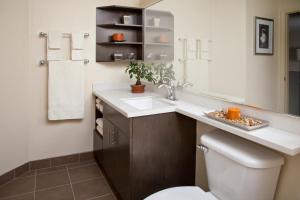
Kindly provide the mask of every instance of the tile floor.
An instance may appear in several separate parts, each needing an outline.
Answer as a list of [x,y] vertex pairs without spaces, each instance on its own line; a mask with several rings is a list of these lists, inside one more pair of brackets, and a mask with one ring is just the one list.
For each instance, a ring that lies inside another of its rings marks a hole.
[[36,170],[28,172],[0,187],[0,200],[116,200],[115,196],[112,193],[112,191],[97,164],[91,161],[86,163],[72,164],[56,167]]

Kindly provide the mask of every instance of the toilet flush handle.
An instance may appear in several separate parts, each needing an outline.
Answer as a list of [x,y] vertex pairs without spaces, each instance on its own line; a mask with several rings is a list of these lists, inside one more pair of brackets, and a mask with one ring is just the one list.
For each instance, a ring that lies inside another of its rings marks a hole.
[[204,153],[208,152],[208,147],[205,146],[201,144],[200,144],[196,146],[198,147],[197,148],[204,152]]

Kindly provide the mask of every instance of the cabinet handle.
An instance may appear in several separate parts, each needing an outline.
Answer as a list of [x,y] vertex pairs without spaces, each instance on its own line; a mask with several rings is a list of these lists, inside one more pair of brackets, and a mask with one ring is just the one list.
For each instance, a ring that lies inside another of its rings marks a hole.
[[111,143],[112,145],[116,145],[118,141],[118,130],[115,128],[114,127],[111,131]]

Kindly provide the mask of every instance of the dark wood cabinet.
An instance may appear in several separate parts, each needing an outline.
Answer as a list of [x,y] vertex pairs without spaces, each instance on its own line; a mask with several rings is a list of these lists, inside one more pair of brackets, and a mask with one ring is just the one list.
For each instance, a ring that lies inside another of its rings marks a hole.
[[155,115],[132,118],[127,118],[109,106],[104,104],[104,125],[102,167],[106,176],[120,199],[129,200],[140,200],[145,198],[151,194],[166,188],[178,186],[191,186],[195,184],[196,122],[195,120],[176,113],[170,113]]
[[102,156],[103,158],[103,138],[97,130],[94,130],[93,142],[94,156],[96,160],[100,165],[103,159]]

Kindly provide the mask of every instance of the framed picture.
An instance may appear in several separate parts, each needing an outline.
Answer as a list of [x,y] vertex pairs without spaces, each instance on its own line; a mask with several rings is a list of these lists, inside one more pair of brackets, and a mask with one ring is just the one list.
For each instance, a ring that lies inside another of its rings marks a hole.
[[273,55],[274,53],[274,21],[273,19],[269,19],[258,17],[256,17],[255,20],[255,54],[258,55]]

